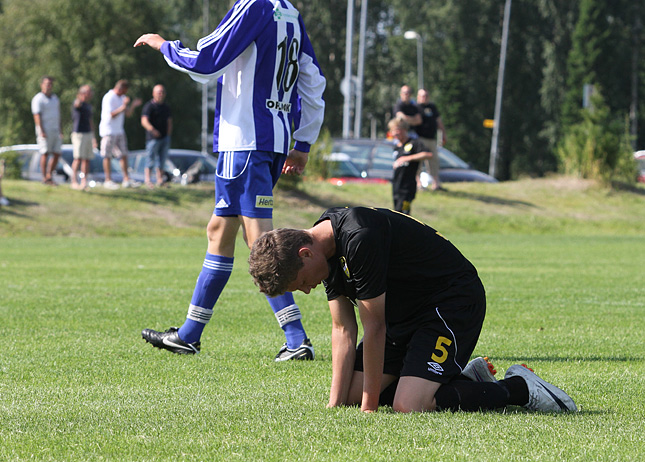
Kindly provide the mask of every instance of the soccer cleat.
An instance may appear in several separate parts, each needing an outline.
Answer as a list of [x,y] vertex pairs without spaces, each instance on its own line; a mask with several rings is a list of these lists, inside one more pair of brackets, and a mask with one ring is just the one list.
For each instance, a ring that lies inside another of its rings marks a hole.
[[299,348],[294,349],[290,349],[287,347],[287,343],[283,344],[283,345],[278,353],[275,358],[276,362],[291,360],[313,360],[315,357],[314,349],[309,339],[305,338]]
[[477,357],[468,363],[461,374],[476,382],[497,382],[494,376],[497,372],[494,367],[487,357]]
[[200,342],[187,343],[179,338],[177,327],[172,327],[164,332],[160,332],[150,329],[144,329],[142,332],[142,338],[155,347],[162,349],[165,349],[177,354],[196,354],[200,352]]
[[513,365],[507,371],[505,375],[505,379],[518,376],[524,379],[528,387],[529,401],[524,407],[531,410],[547,412],[576,412],[577,408],[573,400],[564,391],[540,378],[526,366],[522,365]]

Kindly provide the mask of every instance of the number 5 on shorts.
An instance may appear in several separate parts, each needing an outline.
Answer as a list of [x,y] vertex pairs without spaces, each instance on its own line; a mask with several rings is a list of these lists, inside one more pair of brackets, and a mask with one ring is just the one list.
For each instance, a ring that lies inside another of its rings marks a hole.
[[444,346],[449,346],[452,344],[452,340],[442,336],[439,336],[436,343],[435,350],[441,354],[439,355],[433,353],[431,357],[434,362],[438,363],[442,363],[446,360],[448,356],[448,352]]

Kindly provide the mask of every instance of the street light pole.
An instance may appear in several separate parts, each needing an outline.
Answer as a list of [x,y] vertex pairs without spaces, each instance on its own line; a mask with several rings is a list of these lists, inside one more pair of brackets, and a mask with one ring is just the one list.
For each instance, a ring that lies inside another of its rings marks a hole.
[[494,122],[490,153],[489,166],[489,175],[497,178],[497,161],[499,154],[498,143],[501,120],[502,100],[506,57],[510,17],[511,11],[511,4],[512,0],[506,0],[504,13],[501,48],[500,57],[500,64],[498,72],[495,107],[494,114]]
[[364,72],[365,50],[366,23],[367,15],[368,0],[361,0],[360,26],[359,33],[359,42],[357,74],[356,102],[354,120],[354,138],[360,139],[362,123],[363,93]]
[[353,94],[352,89],[352,55],[353,33],[354,0],[348,0],[347,6],[346,33],[345,67],[345,80],[347,83],[347,90],[344,94],[343,119],[343,138],[348,139],[350,134],[351,110],[351,102]]
[[415,31],[410,30],[404,33],[404,38],[412,40],[415,39],[417,40],[417,64],[418,82],[418,86],[417,90],[425,88],[424,87],[423,62],[423,40],[421,35]]

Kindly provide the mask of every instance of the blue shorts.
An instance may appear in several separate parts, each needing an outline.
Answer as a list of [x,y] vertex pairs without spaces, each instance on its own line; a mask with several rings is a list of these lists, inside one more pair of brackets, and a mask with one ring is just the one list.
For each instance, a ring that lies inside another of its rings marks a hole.
[[240,215],[252,218],[272,218],[273,204],[273,195],[272,191],[281,174],[283,165],[286,159],[284,154],[262,151],[229,151],[219,153],[215,184],[215,207],[214,214],[218,216],[235,216]]

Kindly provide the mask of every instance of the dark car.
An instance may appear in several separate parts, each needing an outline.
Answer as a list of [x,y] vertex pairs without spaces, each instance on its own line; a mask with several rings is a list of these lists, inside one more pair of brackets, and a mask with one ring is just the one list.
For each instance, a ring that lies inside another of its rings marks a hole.
[[[37,144],[23,144],[4,147],[0,148],[0,153],[13,151],[19,154],[19,161],[21,165],[21,175],[23,179],[34,181],[42,181],[43,178],[41,173],[40,164],[41,155]],[[53,174],[53,180],[57,183],[64,183],[69,181],[72,175],[73,149],[72,144],[62,144],[61,156]],[[105,178],[102,161],[99,152],[95,148],[94,153],[94,158],[90,160],[87,182],[90,187],[94,187],[103,183]],[[112,159],[111,163],[112,171],[112,179],[116,182],[121,182],[123,177],[121,168],[117,160]]]
[[[217,160],[214,156],[194,150],[180,149],[170,148],[167,159],[163,169],[166,180],[180,183],[183,185],[205,181],[214,182],[217,164]],[[145,150],[139,150],[130,152],[129,161],[129,172],[131,177],[137,181],[143,181],[145,169],[147,162],[147,154]]]
[[[346,182],[374,182],[391,181],[393,174],[392,166],[393,162],[394,142],[387,140],[357,139],[339,139],[334,141],[332,154],[325,159],[333,163],[331,167],[331,177],[328,181],[334,184],[341,185]],[[455,154],[441,146],[439,150],[440,172],[440,178],[442,182],[485,182],[496,183],[496,179],[482,172],[473,169]],[[426,187],[429,182],[429,175],[425,174],[420,178]]]

